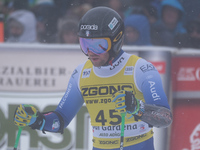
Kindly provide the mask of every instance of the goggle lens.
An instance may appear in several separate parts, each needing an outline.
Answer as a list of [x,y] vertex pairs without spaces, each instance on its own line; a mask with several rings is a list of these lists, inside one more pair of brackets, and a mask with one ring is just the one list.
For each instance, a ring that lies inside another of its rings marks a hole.
[[106,52],[110,50],[111,46],[111,43],[109,38],[91,38],[93,39],[89,38],[91,39],[87,38],[79,38],[80,43],[82,51],[87,55],[88,53],[88,51],[90,51],[98,55]]

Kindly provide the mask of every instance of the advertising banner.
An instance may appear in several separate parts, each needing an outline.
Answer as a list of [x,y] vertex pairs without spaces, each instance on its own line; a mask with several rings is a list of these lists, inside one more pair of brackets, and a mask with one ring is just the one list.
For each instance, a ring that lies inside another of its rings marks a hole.
[[198,58],[198,56],[193,57],[189,56],[175,57],[173,59],[172,71],[173,70],[172,74],[173,84],[172,83],[174,96],[176,98],[199,98],[200,96],[200,54]]
[[173,99],[174,97],[173,104],[173,121],[171,133],[171,143],[170,150],[200,150],[200,121],[199,117],[200,111],[200,54],[191,56],[192,53],[189,50],[188,55],[177,55],[173,57],[172,66],[172,79]]
[[170,141],[171,139],[171,144],[170,150],[199,150],[200,148],[200,121],[199,117],[200,111],[200,103],[199,99],[197,100],[190,100],[184,99],[186,100],[180,99],[182,100],[175,100],[174,104],[173,115],[173,123],[171,132],[171,136]]
[[[87,58],[81,51],[78,46],[71,46],[71,49],[64,47],[66,46],[44,45],[14,45],[1,45],[0,52],[0,99],[1,103],[0,108],[0,150],[13,150],[13,148],[18,129],[13,122],[13,118],[16,107],[20,104],[32,104],[41,112],[46,112],[55,110],[56,107],[63,95],[67,87],[68,81],[74,69],[81,63],[85,62]],[[90,134],[92,130],[90,127],[90,119],[86,108],[84,105],[77,115],[65,130],[63,136],[59,133],[48,133],[44,134],[40,131],[32,130],[28,127],[25,127],[22,132],[19,143],[19,150],[45,150],[54,149],[58,150],[69,149],[79,149],[84,150],[91,149],[92,144],[91,143],[92,140]]]
[[[83,106],[77,115],[73,120],[68,127],[64,129],[64,134],[47,132],[44,134],[40,131],[30,129],[29,127],[25,127],[22,131],[19,142],[18,148],[21,150],[48,150],[53,149],[57,150],[76,149],[86,149],[90,148],[91,144],[89,144],[90,133],[88,129],[89,121],[88,114],[87,110],[85,106]],[[13,148],[15,141],[18,129],[13,122],[13,118],[16,107],[20,104],[31,104],[35,106],[40,112],[46,112],[50,111],[55,110],[57,104],[62,96],[62,95],[57,93],[49,94],[38,94],[36,93],[32,94],[20,93],[22,94],[10,93],[2,94],[1,92],[0,97],[1,104],[0,109],[0,150],[13,150]],[[85,139],[85,141],[82,140]]]
[[77,49],[73,51],[68,50],[64,51],[58,50],[47,50],[48,46],[46,49],[31,50],[29,49],[25,50],[21,50],[15,49],[15,51],[11,50],[1,50],[0,61],[0,91],[19,92],[62,92],[66,90],[67,84],[70,77],[74,69],[81,63],[87,60],[87,57],[83,55],[81,51]]

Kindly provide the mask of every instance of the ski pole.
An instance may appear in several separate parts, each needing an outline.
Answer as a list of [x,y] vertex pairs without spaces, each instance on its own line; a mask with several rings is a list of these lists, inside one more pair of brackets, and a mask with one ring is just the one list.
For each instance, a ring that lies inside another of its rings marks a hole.
[[18,126],[18,131],[17,136],[15,142],[14,149],[12,150],[17,150],[18,145],[21,133],[23,129],[23,127]]
[[121,131],[120,144],[120,150],[123,150],[124,138],[124,131],[125,117],[126,113],[121,113],[122,122],[121,123]]

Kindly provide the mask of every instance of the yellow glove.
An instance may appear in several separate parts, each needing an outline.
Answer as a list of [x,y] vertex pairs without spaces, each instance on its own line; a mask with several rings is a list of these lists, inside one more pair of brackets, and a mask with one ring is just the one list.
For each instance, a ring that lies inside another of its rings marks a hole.
[[120,113],[125,113],[126,112],[125,97],[126,96],[125,91],[120,91],[116,92],[115,94],[113,94],[112,98],[112,102],[115,102],[115,109]]
[[35,123],[35,122],[37,118],[36,113],[37,115],[37,111],[36,108],[32,105],[24,104],[20,104],[16,109],[14,116],[14,124],[18,126],[23,127],[31,125],[34,123]]
[[120,113],[122,113],[126,112],[130,114],[138,114],[138,112],[140,108],[139,100],[137,100],[132,92],[130,91],[120,90],[122,91],[119,91],[114,94],[113,93],[112,102],[115,102],[115,109]]

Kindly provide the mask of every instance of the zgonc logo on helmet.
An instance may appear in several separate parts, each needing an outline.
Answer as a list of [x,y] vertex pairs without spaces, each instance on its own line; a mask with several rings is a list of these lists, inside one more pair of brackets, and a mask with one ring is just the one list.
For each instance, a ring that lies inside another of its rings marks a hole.
[[81,30],[98,30],[98,26],[94,24],[95,25],[81,25]]

